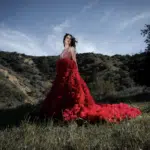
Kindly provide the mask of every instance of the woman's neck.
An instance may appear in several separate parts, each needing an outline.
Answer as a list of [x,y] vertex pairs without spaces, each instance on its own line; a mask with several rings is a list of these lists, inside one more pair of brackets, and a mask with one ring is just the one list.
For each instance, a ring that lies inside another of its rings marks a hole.
[[64,49],[69,49],[70,46],[69,45],[65,45]]

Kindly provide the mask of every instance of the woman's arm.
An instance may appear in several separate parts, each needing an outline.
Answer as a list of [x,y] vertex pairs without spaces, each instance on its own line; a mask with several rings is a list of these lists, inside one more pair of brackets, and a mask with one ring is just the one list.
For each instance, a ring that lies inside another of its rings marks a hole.
[[78,66],[76,58],[76,52],[74,47],[71,47],[71,54],[72,60],[74,60],[77,66],[77,70],[78,68]]

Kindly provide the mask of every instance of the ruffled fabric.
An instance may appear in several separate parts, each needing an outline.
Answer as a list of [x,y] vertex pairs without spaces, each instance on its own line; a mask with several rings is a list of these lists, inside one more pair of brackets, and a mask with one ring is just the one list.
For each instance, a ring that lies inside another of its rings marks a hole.
[[100,120],[104,120],[110,122],[114,122],[116,123],[126,119],[131,119],[141,115],[141,113],[140,109],[136,108],[124,103],[114,104],[97,104],[93,98],[91,94],[87,85],[80,75],[77,68],[76,63],[72,60],[68,58],[62,58],[58,60],[56,64],[57,68],[56,67],[57,74],[52,86],[51,90],[50,90],[42,104],[41,109],[41,113],[50,118],[57,118],[62,119],[65,121],[69,121],[76,120],[80,118],[86,120],[90,122],[96,122]]

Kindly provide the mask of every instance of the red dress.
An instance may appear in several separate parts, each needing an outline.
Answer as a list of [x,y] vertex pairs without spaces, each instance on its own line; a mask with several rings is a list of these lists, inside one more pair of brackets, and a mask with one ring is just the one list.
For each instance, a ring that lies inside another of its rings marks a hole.
[[60,55],[60,59],[56,62],[56,68],[57,74],[52,86],[51,90],[48,93],[45,99],[42,104],[41,109],[41,113],[50,118],[60,118],[64,120],[64,121],[68,121],[75,120],[80,118],[86,120],[90,122],[95,122],[100,120],[104,120],[110,122],[119,122],[125,119],[129,119],[134,118],[142,114],[141,113],[141,112],[138,108],[132,107],[129,105],[124,103],[114,104],[97,104],[90,93],[89,89],[79,73],[75,62],[71,59],[70,60],[71,56],[67,51],[65,51]]

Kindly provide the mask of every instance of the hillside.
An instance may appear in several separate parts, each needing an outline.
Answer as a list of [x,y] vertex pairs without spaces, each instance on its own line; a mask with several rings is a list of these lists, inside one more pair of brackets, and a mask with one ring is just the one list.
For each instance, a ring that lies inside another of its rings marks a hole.
[[[101,54],[87,53],[82,54],[77,54],[79,69],[81,75],[88,85],[94,97],[97,101],[107,98],[109,96],[135,96],[138,94],[146,93],[150,93],[149,87],[150,83],[149,77],[148,68],[150,57],[149,53],[142,53],[131,56],[129,55],[122,56],[120,55],[110,56],[106,56]],[[56,72],[56,62],[59,56],[43,56],[39,57],[35,56],[29,56],[24,54],[20,54],[15,52],[8,52],[0,51],[0,109],[3,108],[15,107],[22,104],[27,103],[34,104],[44,99],[45,96],[51,87],[53,79],[55,78]]]

